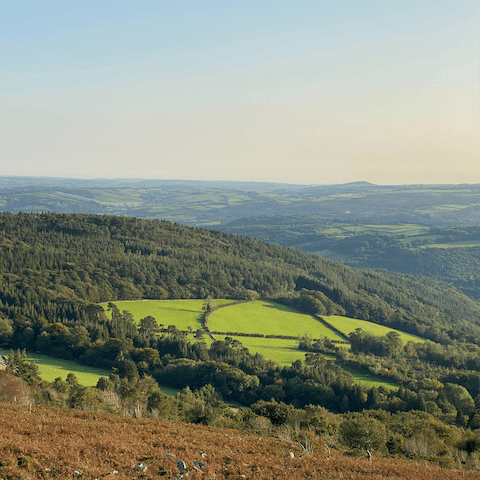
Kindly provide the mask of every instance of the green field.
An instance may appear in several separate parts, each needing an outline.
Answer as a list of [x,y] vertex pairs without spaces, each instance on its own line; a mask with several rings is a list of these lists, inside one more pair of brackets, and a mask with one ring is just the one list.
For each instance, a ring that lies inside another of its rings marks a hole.
[[233,305],[226,308],[222,308],[212,313],[208,320],[208,326],[211,331],[225,332],[254,333],[269,335],[301,336],[307,333],[316,338],[325,336],[333,340],[344,340],[309,314],[301,314],[286,306],[266,301],[254,301],[251,302]]
[[[202,327],[200,321],[202,317],[203,313],[204,300],[135,300],[133,301],[118,301],[112,302],[118,307],[120,311],[129,311],[137,322],[149,315],[154,317],[160,325],[164,325],[164,329],[170,325],[174,325],[180,330],[187,331],[190,325],[194,331]],[[212,300],[213,306],[224,305],[234,303],[234,300]],[[107,310],[107,304],[103,303],[102,307]]]
[[342,368],[348,372],[351,373],[357,383],[364,385],[368,387],[378,387],[382,386],[388,389],[398,389],[399,385],[392,381],[380,379],[380,378],[355,370],[351,367],[343,366]]
[[[81,365],[71,361],[59,359],[35,353],[27,353],[28,358],[33,360],[38,366],[40,371],[40,375],[42,379],[51,382],[59,377],[64,381],[68,374],[72,373],[76,375],[79,384],[83,386],[95,386],[100,377],[109,377],[110,371]],[[168,395],[174,396],[181,390],[168,387],[160,386],[161,390]]]
[[[298,350],[298,340],[279,339],[271,338],[254,337],[232,336],[231,338],[238,340],[245,347],[249,350],[251,354],[259,353],[268,359],[274,360],[276,362],[281,366],[287,366],[299,359],[303,361],[305,357],[305,352]],[[214,335],[216,340],[224,340],[225,335]]]
[[322,316],[323,319],[331,325],[346,335],[358,328],[377,336],[383,336],[392,331],[396,331],[400,336],[405,345],[408,341],[419,342],[425,341],[419,337],[409,334],[381,325],[366,321],[340,316]]
[[35,353],[29,353],[26,355],[35,362],[39,367],[41,378],[47,381],[51,382],[59,377],[63,380],[65,380],[68,374],[71,373],[75,374],[80,385],[87,386],[95,386],[100,377],[109,377],[110,372],[107,370],[99,369],[78,364],[74,362],[55,358]]
[[480,246],[480,241],[458,241],[460,242],[443,243],[435,244],[423,245],[419,247],[424,249],[429,248],[439,248],[444,249],[457,248],[461,248],[476,247]]

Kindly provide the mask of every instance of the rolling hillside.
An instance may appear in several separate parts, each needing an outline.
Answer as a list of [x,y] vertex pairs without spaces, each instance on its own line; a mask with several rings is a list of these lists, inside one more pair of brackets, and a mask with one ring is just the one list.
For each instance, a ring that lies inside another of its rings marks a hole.
[[349,317],[371,321],[438,341],[463,338],[467,340],[480,338],[480,306],[454,289],[442,283],[383,271],[360,271],[302,252],[246,238],[182,226],[170,223],[132,218],[89,215],[27,214],[1,214],[0,221],[1,236],[0,241],[0,312],[12,320],[18,314],[27,316],[35,321],[48,317],[50,322],[76,319],[89,303],[147,298],[154,299],[200,299],[209,295],[214,298],[271,298],[304,288],[320,292],[342,308]]

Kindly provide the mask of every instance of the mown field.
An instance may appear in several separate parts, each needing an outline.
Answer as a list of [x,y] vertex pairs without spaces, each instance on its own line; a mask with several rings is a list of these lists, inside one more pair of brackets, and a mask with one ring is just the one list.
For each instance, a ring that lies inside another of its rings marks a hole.
[[[128,311],[133,315],[134,319],[137,323],[143,318],[150,315],[154,317],[158,323],[166,328],[170,325],[175,325],[179,330],[186,331],[191,327],[193,331],[203,327],[200,321],[204,313],[203,308],[205,304],[205,300],[136,300],[132,301],[116,301],[112,302],[118,307],[120,311]],[[212,301],[213,306],[225,305],[234,303],[234,300],[220,299]],[[108,308],[108,304],[103,302],[102,306],[106,311]]]
[[[297,360],[304,360],[305,356],[305,352],[298,350],[298,340],[279,339],[256,337],[230,336],[237,340],[253,354],[259,353],[265,357],[265,358],[273,360],[282,366],[290,365],[292,363]],[[221,335],[215,334],[214,336],[216,340],[224,340],[227,335]]]
[[[40,372],[41,379],[51,382],[58,378],[65,380],[69,373],[73,373],[77,378],[79,384],[83,386],[95,386],[100,377],[109,377],[110,371],[82,365],[71,361],[59,359],[35,353],[27,352],[27,356],[38,365]],[[160,386],[161,390],[168,395],[176,395],[180,390],[168,387]]]
[[341,337],[310,315],[299,313],[289,307],[272,302],[264,301],[251,302],[233,305],[227,308],[221,308],[211,314],[208,320],[208,326],[211,331],[226,332],[236,332],[250,334],[254,333],[268,335],[300,336],[308,333],[315,338],[325,336],[333,340],[343,340]]
[[31,359],[38,365],[42,379],[52,382],[59,377],[63,380],[65,380],[68,374],[71,373],[75,374],[80,385],[87,386],[95,386],[100,377],[108,377],[110,373],[108,370],[99,369],[78,364],[74,362],[55,358],[35,353],[27,352],[27,356]]

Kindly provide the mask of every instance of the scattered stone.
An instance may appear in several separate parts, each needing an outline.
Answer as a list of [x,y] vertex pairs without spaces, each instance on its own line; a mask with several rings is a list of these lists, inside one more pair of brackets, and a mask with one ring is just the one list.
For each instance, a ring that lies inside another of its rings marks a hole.
[[284,457],[285,458],[294,458],[295,456],[293,452],[291,452],[287,453]]
[[143,465],[143,464],[139,462],[134,468],[134,471],[139,471],[144,472],[146,471],[148,467]]
[[203,458],[206,458],[207,456],[207,454],[203,452],[199,455]]
[[175,454],[171,453],[166,453],[165,456],[169,458],[171,457],[175,457]]
[[185,462],[182,460],[180,460],[176,462],[176,465],[180,472],[184,472],[187,468]]
[[194,464],[202,468],[203,467],[205,466],[205,463],[198,461],[194,461]]
[[115,475],[119,473],[119,472],[115,470],[114,469],[111,473]]
[[80,478],[82,477],[82,473],[78,471],[74,471],[73,474],[73,478]]

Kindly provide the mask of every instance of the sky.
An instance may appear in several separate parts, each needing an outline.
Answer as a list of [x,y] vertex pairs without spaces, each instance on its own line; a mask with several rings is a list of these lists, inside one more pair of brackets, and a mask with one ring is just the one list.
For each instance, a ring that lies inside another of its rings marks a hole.
[[0,19],[0,175],[82,177],[265,181],[320,184],[367,181],[378,184],[480,183],[480,89],[479,82],[480,17],[478,0],[327,0],[111,1],[20,1],[4,3]]

